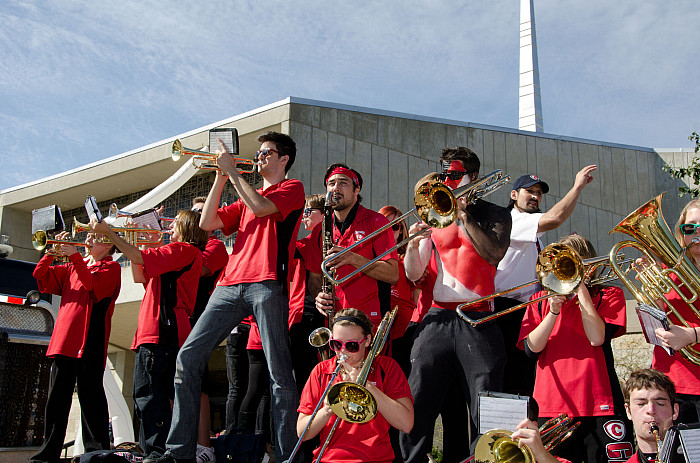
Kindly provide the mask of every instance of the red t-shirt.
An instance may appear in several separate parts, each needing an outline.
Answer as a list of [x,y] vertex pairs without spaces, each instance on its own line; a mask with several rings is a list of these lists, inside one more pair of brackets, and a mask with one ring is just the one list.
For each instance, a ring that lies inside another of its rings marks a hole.
[[[613,366],[612,352],[609,341],[598,347],[593,347],[586,336],[583,325],[577,295],[562,305],[560,314],[557,318],[545,348],[539,355],[537,362],[534,396],[538,403],[541,417],[556,416],[561,413],[567,413],[573,417],[600,416],[614,415],[613,387],[619,392],[619,384],[610,384],[618,378],[610,378],[608,372]],[[598,313],[605,323],[619,327],[614,337],[621,336],[626,330],[625,300],[623,291],[617,287],[608,287],[601,290],[592,300]],[[531,331],[538,326],[549,311],[548,299],[528,306],[522,322],[518,345],[522,350],[524,340]],[[530,297],[534,299],[547,293],[541,290]],[[538,308],[541,304],[541,314]]]
[[275,279],[285,286],[289,278],[288,272],[294,253],[295,240],[298,230],[305,199],[303,184],[295,179],[286,179],[265,189],[257,189],[260,194],[274,203],[279,212],[263,217],[256,217],[253,213],[240,199],[233,204],[219,209],[218,214],[224,225],[222,229],[224,235],[237,234],[229,260],[218,285],[227,286],[242,283],[252,283]]
[[130,349],[136,350],[139,345],[147,343],[181,347],[191,330],[189,318],[194,309],[202,264],[202,253],[198,248],[188,243],[173,242],[160,247],[140,251],[144,262],[143,273],[148,282],[144,284],[146,291],[139,312],[137,329]]
[[[677,351],[672,358],[661,346],[655,346],[653,353],[652,368],[664,373],[674,382],[677,392],[683,394],[700,395],[700,366],[695,365],[688,361]],[[696,327],[700,326],[697,316],[693,313],[691,309],[680,297],[675,291],[671,291],[666,297],[672,305],[691,327]],[[668,317],[670,322],[680,326],[684,326],[672,311],[667,310]],[[700,309],[700,301],[695,301],[694,305],[696,310]],[[671,279],[679,285],[678,279],[675,275],[671,275]],[[700,344],[695,344],[690,347],[699,348]]]
[[[336,311],[345,308],[355,308],[363,311],[368,315],[376,329],[381,321],[382,297],[388,311],[390,302],[390,285],[380,282],[361,272],[349,280],[335,288],[336,302]],[[359,205],[353,221],[343,234],[333,225],[333,242],[342,247],[348,247],[388,223],[387,219],[381,214]],[[395,245],[395,241],[391,228],[351,251],[368,259],[373,259]],[[321,273],[322,251],[316,238],[322,227],[318,226],[319,232],[314,231],[309,248],[307,269],[315,273]],[[352,265],[346,265],[338,269],[336,277],[341,278],[356,270]],[[398,260],[398,253],[394,250],[380,260],[385,261],[392,259]],[[386,294],[380,293],[380,287],[386,285]]]
[[[389,436],[390,425],[379,412],[374,419],[366,423],[356,424],[341,420],[328,447],[324,453],[322,462],[345,463],[378,462],[392,462],[394,457]],[[377,356],[367,380],[371,382],[393,400],[405,397],[412,398],[408,383],[401,369],[393,359],[383,356]],[[311,415],[323,392],[328,384],[336,366],[335,357],[318,364],[313,370],[303,389],[298,412]],[[333,415],[320,432],[321,443],[325,442],[335,419]],[[314,462],[318,455],[320,447],[314,450]],[[340,382],[340,374],[334,382]]]
[[220,239],[215,236],[209,236],[205,249],[202,253],[202,265],[207,267],[212,274],[225,267],[228,261],[229,256],[224,243]]
[[89,266],[79,253],[75,253],[70,256],[70,263],[61,265],[51,266],[54,257],[45,254],[35,268],[33,275],[37,280],[39,291],[61,296],[60,308],[47,351],[47,356],[61,355],[76,358],[82,358],[86,344],[91,314],[95,304],[107,304],[105,322],[104,356],[106,360],[107,345],[111,330],[111,323],[115,302],[120,292],[121,276],[121,266],[109,256]]

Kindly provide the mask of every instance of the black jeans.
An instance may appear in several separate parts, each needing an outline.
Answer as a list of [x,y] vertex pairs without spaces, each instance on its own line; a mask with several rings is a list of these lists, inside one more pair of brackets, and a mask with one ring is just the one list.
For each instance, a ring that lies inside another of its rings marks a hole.
[[233,433],[235,428],[238,426],[237,422],[239,409],[247,389],[249,369],[247,351],[247,344],[249,335],[250,325],[241,323],[237,327],[236,332],[228,335],[226,345],[226,362],[228,382],[228,393],[226,405],[226,430],[227,434]]
[[177,348],[162,346],[155,344],[142,344],[137,348],[134,370],[134,378],[133,395],[136,406],[136,411],[141,423],[139,437],[139,444],[144,451],[144,455],[150,455],[154,453],[165,454],[165,444],[170,427],[172,415],[170,400],[174,397],[174,389],[175,363],[177,352]]

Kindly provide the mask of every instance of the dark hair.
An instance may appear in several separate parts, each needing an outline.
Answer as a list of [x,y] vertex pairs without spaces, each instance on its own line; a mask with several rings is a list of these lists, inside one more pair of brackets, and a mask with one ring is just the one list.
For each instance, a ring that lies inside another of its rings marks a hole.
[[[354,308],[348,308],[338,311],[334,316],[333,326],[337,325],[342,326],[358,326],[362,328],[364,335],[371,335],[374,328],[370,319],[366,313]],[[338,320],[342,317],[349,317],[358,319],[359,323],[348,320]]]
[[273,142],[278,152],[278,156],[288,156],[289,160],[285,166],[285,173],[288,172],[294,163],[296,156],[296,145],[293,139],[289,135],[272,131],[268,131],[257,138],[257,143]]
[[200,196],[193,198],[192,203],[193,206],[198,203],[205,203],[207,198],[206,196]]
[[177,214],[176,219],[175,226],[180,236],[180,241],[191,244],[202,250],[204,250],[208,240],[208,233],[200,228],[199,223],[201,217],[200,213],[189,210],[182,210]]
[[[378,212],[386,217],[393,215],[397,218],[404,214],[396,206],[388,205],[381,208]],[[399,236],[395,243],[397,244],[404,240],[408,237],[408,231],[405,219],[399,222],[400,226]],[[401,256],[405,255],[407,246],[407,243],[401,247],[397,249],[398,254]]]
[[631,392],[635,390],[648,389],[656,389],[667,393],[672,406],[676,403],[676,389],[672,380],[662,372],[649,368],[636,370],[632,372],[623,387],[624,402],[629,405]]
[[440,159],[442,161],[455,161],[453,160],[461,161],[466,171],[470,173],[478,173],[480,168],[480,161],[477,155],[470,148],[459,146],[457,147],[452,147],[443,149]]
[[[343,163],[335,163],[328,167],[324,175],[324,180],[327,180],[333,170],[340,167],[347,169],[353,172],[357,176],[358,180],[358,186],[353,188],[353,190],[356,188],[362,189],[363,183],[363,178],[359,172]],[[362,196],[358,194],[358,198],[357,202],[361,204]]]
[[307,195],[305,201],[309,208],[322,210],[325,205],[325,194],[316,194],[314,195]]

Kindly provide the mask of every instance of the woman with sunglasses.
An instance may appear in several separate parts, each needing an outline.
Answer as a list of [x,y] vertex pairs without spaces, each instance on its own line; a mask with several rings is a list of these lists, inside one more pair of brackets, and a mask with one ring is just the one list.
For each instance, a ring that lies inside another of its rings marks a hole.
[[[675,383],[677,390],[677,399],[680,409],[678,422],[687,423],[694,423],[700,421],[700,366],[692,364],[677,353],[673,356],[669,356],[666,350],[659,346],[654,346],[652,368],[664,373]],[[700,322],[689,306],[674,291],[665,296],[691,327],[685,327],[672,312],[667,311],[669,320],[672,324],[669,330],[657,329],[656,334],[665,347],[671,348],[677,351],[687,346],[697,343],[700,338]],[[674,229],[674,235],[681,247],[686,247],[690,245],[686,255],[696,267],[700,269],[700,245],[696,244],[691,245],[694,238],[700,238],[700,199],[694,199],[683,208]],[[696,310],[700,310],[700,301],[695,301]],[[671,279],[677,282],[676,278],[672,274]]]
[[[321,462],[339,462],[350,463],[373,462],[389,463],[395,459],[388,433],[390,425],[406,433],[412,429],[414,417],[412,396],[405,376],[396,362],[390,358],[378,355],[374,361],[365,386],[377,401],[378,413],[374,419],[362,424],[352,423],[341,420],[322,458]],[[346,356],[345,360],[339,362],[341,367],[335,381],[356,381],[365,360],[367,351],[372,341],[373,328],[368,316],[360,310],[350,308],[339,311],[334,319],[330,344],[331,349]],[[301,436],[318,402],[323,399],[325,406],[320,408],[303,439],[308,440],[320,434],[321,443],[325,442],[336,417],[328,405],[325,397],[321,397],[337,366],[338,361],[335,357],[318,364],[311,373],[302,393],[296,432]],[[314,458],[318,458],[319,448],[314,451]]]

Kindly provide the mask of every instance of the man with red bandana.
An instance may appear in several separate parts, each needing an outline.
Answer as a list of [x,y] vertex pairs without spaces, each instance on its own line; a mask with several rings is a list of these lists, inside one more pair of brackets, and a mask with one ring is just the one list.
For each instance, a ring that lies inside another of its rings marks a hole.
[[[401,434],[401,446],[404,459],[408,463],[422,462],[431,449],[434,423],[446,397],[446,393],[452,384],[459,384],[469,405],[471,430],[476,430],[478,392],[486,390],[499,391],[501,387],[505,357],[502,336],[496,323],[473,327],[459,318],[454,310],[458,305],[493,293],[496,267],[508,248],[511,225],[511,220],[507,209],[479,199],[470,205],[462,197],[458,201],[458,219],[447,227],[440,229],[435,228],[410,242],[404,260],[407,277],[414,281],[419,279],[429,265],[438,270],[432,290],[433,299],[431,307],[416,331],[414,344],[411,353],[411,368],[409,384],[414,397],[416,418],[412,432]],[[477,155],[466,147],[444,148],[441,157],[444,183],[453,190],[477,180],[480,164]],[[470,318],[482,317],[492,312],[492,304],[484,303],[470,308]],[[471,432],[471,448],[476,444],[476,432]],[[465,442],[468,436],[465,425],[462,430]],[[424,223],[419,228],[428,228]]]
[[[327,169],[324,180],[328,192],[332,192],[333,208],[333,246],[326,257],[330,257],[353,244],[389,222],[384,216],[361,205],[362,177],[358,172],[341,163],[335,163]],[[358,308],[367,314],[375,327],[380,324],[382,315],[390,310],[391,285],[398,281],[398,255],[395,250],[384,257],[355,276],[335,288],[335,300],[331,294],[319,292],[316,298],[316,308],[325,314],[327,309]],[[330,263],[330,268],[339,279],[345,276],[395,245],[392,229],[387,230]],[[321,227],[316,227],[312,236],[309,252],[309,288],[320,288],[321,276],[321,245],[319,237]]]
[[[537,257],[542,247],[539,239],[544,233],[558,228],[570,217],[585,186],[593,181],[592,174],[598,166],[590,165],[580,170],[576,176],[574,184],[564,197],[545,213],[541,212],[540,205],[544,195],[550,190],[548,184],[534,174],[523,175],[516,180],[510,193],[510,202],[507,208],[511,211],[512,224],[509,247],[503,259],[499,262],[495,282],[495,292],[501,292],[537,279],[536,268]],[[503,392],[532,396],[534,388],[535,361],[529,358],[517,346],[521,323],[523,319],[523,311],[517,311],[499,318],[497,322],[502,330],[506,351],[506,362]],[[539,285],[532,285],[495,299],[495,310],[499,312],[527,301],[539,289]]]

